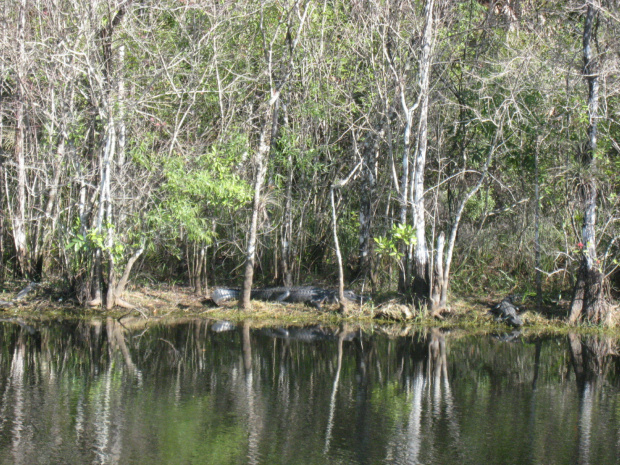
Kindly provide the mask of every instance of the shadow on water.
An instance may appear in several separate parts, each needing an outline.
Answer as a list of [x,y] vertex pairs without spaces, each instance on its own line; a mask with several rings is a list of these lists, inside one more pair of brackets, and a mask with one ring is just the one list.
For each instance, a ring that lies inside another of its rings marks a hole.
[[523,338],[519,333],[489,336],[405,328],[400,333],[379,327],[362,329],[353,325],[253,328],[248,321],[237,324],[223,321],[184,320],[169,324],[107,319],[88,322],[65,321],[35,325],[15,320],[0,322],[0,396],[0,463],[125,463],[308,463],[408,464],[413,463],[616,463],[620,452],[620,370],[615,339],[587,336]]

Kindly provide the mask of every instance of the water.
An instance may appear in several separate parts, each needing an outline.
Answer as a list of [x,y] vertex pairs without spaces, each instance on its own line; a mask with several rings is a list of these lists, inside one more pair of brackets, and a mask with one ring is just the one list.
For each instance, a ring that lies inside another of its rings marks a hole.
[[471,335],[465,333],[373,328],[363,330],[350,326],[330,328],[261,328],[202,320],[187,320],[165,325],[132,321],[107,320],[87,322],[30,323],[7,321],[0,323],[0,464],[404,464],[595,464],[620,463],[620,369],[616,340],[581,336],[533,338]]

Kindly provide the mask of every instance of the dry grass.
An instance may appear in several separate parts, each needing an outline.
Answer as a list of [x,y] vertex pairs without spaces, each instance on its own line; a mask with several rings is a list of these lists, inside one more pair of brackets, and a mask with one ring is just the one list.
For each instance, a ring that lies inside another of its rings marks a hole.
[[[508,327],[495,321],[489,311],[492,304],[498,301],[499,297],[479,298],[453,298],[439,318],[432,317],[428,311],[420,311],[391,294],[363,306],[349,305],[345,314],[338,313],[338,305],[325,306],[320,310],[301,304],[288,304],[254,301],[252,310],[241,310],[235,300],[217,308],[211,301],[195,294],[188,287],[172,286],[159,286],[135,289],[126,293],[124,297],[127,302],[135,306],[135,310],[115,309],[110,312],[100,309],[89,309],[79,306],[75,302],[59,299],[51,292],[39,292],[27,301],[3,311],[4,315],[23,318],[94,317],[106,316],[125,319],[135,317],[152,321],[189,318],[227,319],[232,321],[251,320],[254,325],[266,326],[276,324],[336,324],[350,322],[373,325],[378,324],[396,334],[408,333],[412,329],[437,327],[455,330],[460,329],[477,332],[505,331]],[[523,334],[580,332],[585,333],[602,333],[620,335],[620,328],[606,328],[590,325],[569,326],[566,321],[567,309],[560,307],[546,308],[539,312],[525,306],[520,315],[524,323]],[[15,296],[10,293],[3,293],[2,298],[7,301]]]

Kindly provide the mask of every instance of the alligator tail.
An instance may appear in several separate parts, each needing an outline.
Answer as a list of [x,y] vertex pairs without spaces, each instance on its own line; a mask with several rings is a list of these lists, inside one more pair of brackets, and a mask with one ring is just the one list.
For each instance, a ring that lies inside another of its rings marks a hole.
[[223,303],[230,300],[238,299],[240,295],[240,290],[236,289],[222,288],[217,288],[211,293],[211,298],[215,304],[219,306]]

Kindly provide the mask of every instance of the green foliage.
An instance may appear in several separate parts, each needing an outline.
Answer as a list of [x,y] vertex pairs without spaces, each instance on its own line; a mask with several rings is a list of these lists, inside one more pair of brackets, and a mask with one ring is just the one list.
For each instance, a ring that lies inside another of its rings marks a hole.
[[122,258],[125,250],[125,245],[118,240],[118,236],[115,233],[113,225],[107,223],[101,231],[96,228],[88,229],[86,234],[79,232],[74,232],[81,230],[78,220],[77,227],[66,245],[64,249],[72,251],[75,255],[84,254],[88,254],[97,249],[111,253],[116,262]]
[[[8,40],[2,94],[7,109],[25,103],[26,233],[31,251],[42,249],[45,262],[87,269],[95,249],[105,250],[120,260],[134,244],[147,239],[148,262],[170,264],[171,275],[184,267],[186,257],[219,239],[211,260],[235,270],[241,258],[255,168],[252,162],[265,119],[265,105],[274,87],[282,83],[275,136],[269,153],[267,187],[261,204],[258,266],[270,280],[277,266],[290,175],[294,262],[298,279],[306,268],[325,271],[330,225],[328,189],[335,179],[343,179],[368,153],[369,141],[378,141],[376,167],[361,166],[339,199],[339,232],[344,253],[355,254],[359,245],[359,210],[362,199],[371,199],[373,231],[391,231],[375,239],[376,249],[390,273],[415,235],[413,229],[395,225],[394,186],[402,174],[404,116],[400,90],[410,106],[417,100],[424,1],[418,0],[396,11],[389,2],[311,2],[303,26],[300,22],[305,2],[292,11],[288,2],[202,2],[166,0],[158,3],[132,3],[112,34],[112,56],[103,56],[99,31],[111,22],[114,12],[101,3],[90,10],[74,2],[57,11],[33,8],[26,17],[27,56],[21,59],[19,45]],[[617,217],[620,168],[618,110],[620,103],[617,80],[609,71],[617,68],[618,26],[608,18],[617,16],[617,4],[601,14],[596,30],[601,93],[595,170],[584,168],[575,155],[584,142],[589,121],[586,86],[582,74],[583,14],[562,3],[520,5],[518,22],[480,2],[453,2],[442,5],[434,23],[427,155],[424,179],[430,228],[448,226],[462,197],[476,184],[492,146],[494,157],[483,188],[468,203],[457,237],[454,274],[467,291],[511,286],[532,276],[534,154],[538,154],[544,269],[555,276],[571,274],[582,217],[577,190],[591,176],[599,186],[597,235],[600,253],[619,235]],[[92,227],[102,181],[101,155],[108,115],[124,128],[125,146],[117,145],[111,171],[109,223],[98,232]],[[19,207],[17,163],[3,164],[6,184],[0,205],[9,226]],[[14,116],[9,115],[0,138],[6,157],[16,151]],[[17,31],[18,10],[9,8],[5,39]],[[368,167],[375,176],[372,192],[364,192]],[[26,70],[25,87],[20,92],[16,70]],[[70,226],[79,214],[89,223]],[[295,54],[289,44],[300,32]],[[502,213],[484,218],[485,213],[499,209]],[[4,257],[16,256],[9,246]]]
[[388,257],[392,261],[396,262],[401,266],[401,260],[404,255],[401,251],[404,246],[414,245],[416,242],[416,231],[411,225],[405,224],[394,224],[387,236],[374,237],[374,240],[376,245],[375,250],[378,256]]
[[492,211],[495,207],[496,203],[493,195],[493,191],[492,187],[487,189],[481,189],[470,198],[465,208],[465,213],[471,221],[476,221],[480,219],[485,212]]
[[244,137],[238,137],[226,145],[214,146],[206,152],[188,160],[179,156],[165,160],[162,164],[164,179],[158,197],[160,201],[148,215],[148,220],[153,231],[157,231],[158,235],[172,239],[179,237],[184,237],[193,242],[208,244],[212,243],[214,233],[210,225],[212,219],[226,213],[232,214],[251,200],[251,190],[249,184],[241,179],[234,171],[235,164],[248,145]]

